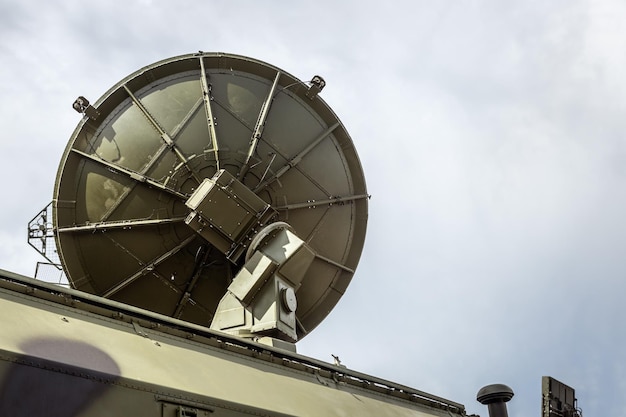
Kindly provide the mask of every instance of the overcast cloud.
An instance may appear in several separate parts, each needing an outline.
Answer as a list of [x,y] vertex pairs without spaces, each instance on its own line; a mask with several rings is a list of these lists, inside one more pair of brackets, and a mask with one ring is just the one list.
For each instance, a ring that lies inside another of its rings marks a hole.
[[132,0],[99,2],[71,1],[0,0],[0,165],[4,180],[4,201],[0,208],[0,268],[32,276],[39,257],[26,243],[26,223],[51,200],[54,179],[63,150],[80,117],[70,107],[79,94],[93,101],[126,75],[157,60],[198,50],[237,53],[269,62],[305,80],[318,73],[328,81],[322,95],[346,125],[359,151],[372,197],[365,250],[350,289],[327,320],[297,346],[300,353],[330,361],[336,353],[348,367],[391,380],[465,404],[468,412],[487,416],[487,409],[475,401],[475,393],[484,385],[500,381],[512,387],[516,395],[509,404],[510,417],[539,417],[541,375],[550,375],[575,388],[585,416],[626,416],[621,400],[626,392],[625,270],[626,226],[626,76],[626,3],[619,0],[496,1],[387,1],[383,2],[173,1]]

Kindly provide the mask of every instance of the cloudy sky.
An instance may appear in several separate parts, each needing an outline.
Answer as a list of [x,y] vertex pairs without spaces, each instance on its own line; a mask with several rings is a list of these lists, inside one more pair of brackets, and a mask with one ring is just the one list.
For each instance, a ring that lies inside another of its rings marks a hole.
[[297,346],[300,353],[329,361],[334,353],[349,367],[466,404],[468,412],[487,416],[487,409],[475,401],[475,393],[484,385],[501,381],[517,393],[508,406],[511,417],[540,416],[541,375],[550,375],[574,387],[585,416],[626,416],[621,400],[626,392],[626,255],[626,76],[626,3],[620,0],[499,1],[489,0],[294,2],[268,1],[70,1],[0,0],[0,168],[4,182],[4,202],[0,207],[0,268],[32,276],[39,257],[26,243],[26,224],[50,200],[60,157],[80,116],[70,108],[78,94],[95,100],[119,80],[143,66],[171,56],[203,50],[241,54],[269,62],[304,80],[318,73],[328,81],[322,96],[344,122],[359,151],[371,195],[367,241],[360,265],[347,294],[323,324]]

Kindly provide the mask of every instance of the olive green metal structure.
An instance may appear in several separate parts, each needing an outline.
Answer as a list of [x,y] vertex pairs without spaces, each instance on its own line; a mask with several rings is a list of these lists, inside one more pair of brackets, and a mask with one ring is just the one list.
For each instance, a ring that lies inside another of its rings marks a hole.
[[65,288],[0,270],[0,416],[93,417],[116,416],[152,417],[317,416],[465,417],[465,408],[460,404],[401,385],[297,354],[293,343],[314,329],[342,296],[354,273],[364,244],[368,196],[361,166],[352,142],[342,123],[318,95],[326,83],[319,75],[306,84],[276,67],[246,57],[201,52],[168,59],[144,68],[121,81],[93,105],[81,95],[73,105],[83,116],[65,151],[56,180],[50,225],[47,207],[29,225],[29,238],[40,239],[44,249],[51,234],[55,237],[61,263],[73,289]]
[[298,340],[318,325],[338,301],[352,278],[363,247],[367,218],[367,191],[361,166],[351,139],[341,122],[318,94],[326,82],[317,75],[308,84],[271,65],[245,57],[220,53],[200,53],[176,57],[150,65],[122,80],[93,105],[80,96],[73,107],[85,115],[72,136],[61,161],[54,192],[53,223],[57,246],[66,275],[74,288],[199,324],[209,325],[230,284],[251,257],[250,245],[264,226],[283,221],[311,253],[300,276],[280,289],[296,294],[295,328],[280,336],[290,340]]
[[447,417],[466,416],[462,405],[397,384],[280,349],[262,344],[75,290],[67,289],[0,270],[0,324],[2,331],[0,342],[0,415],[15,417],[79,417],[129,416],[138,417],[331,416]]

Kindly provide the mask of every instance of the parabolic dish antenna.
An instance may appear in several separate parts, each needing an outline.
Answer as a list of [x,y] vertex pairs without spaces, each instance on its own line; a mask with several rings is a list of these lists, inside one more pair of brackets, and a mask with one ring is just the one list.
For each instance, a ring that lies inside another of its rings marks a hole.
[[[350,136],[332,110],[317,94],[324,86],[324,80],[317,76],[308,84],[277,68],[257,60],[229,54],[201,52],[168,59],[146,67],[125,78],[91,106],[82,96],[73,106],[85,116],[75,130],[64,153],[56,179],[53,201],[53,226],[63,267],[72,287],[81,290],[202,325],[210,324],[221,300],[234,279],[269,237],[288,229],[309,246],[304,277],[282,293],[285,309],[295,309],[298,339],[321,323],[346,290],[359,260],[365,238],[368,196],[362,169]],[[283,269],[298,268],[296,260]]]

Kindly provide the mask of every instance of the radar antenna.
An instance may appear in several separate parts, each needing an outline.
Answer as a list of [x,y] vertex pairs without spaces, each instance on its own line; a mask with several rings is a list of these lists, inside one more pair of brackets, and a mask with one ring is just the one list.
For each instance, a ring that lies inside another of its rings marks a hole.
[[203,52],[176,57],[152,64],[125,78],[92,104],[81,95],[72,106],[83,115],[65,150],[56,179],[52,209],[52,231],[63,267],[71,287],[245,337],[265,337],[293,342],[305,336],[323,320],[346,290],[358,263],[365,239],[368,195],[362,170],[353,142],[341,122],[319,95],[326,82],[317,75],[307,84],[284,71],[263,62],[231,54]]

